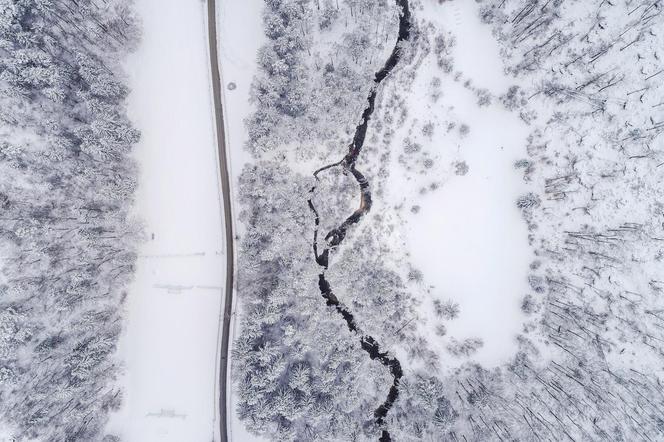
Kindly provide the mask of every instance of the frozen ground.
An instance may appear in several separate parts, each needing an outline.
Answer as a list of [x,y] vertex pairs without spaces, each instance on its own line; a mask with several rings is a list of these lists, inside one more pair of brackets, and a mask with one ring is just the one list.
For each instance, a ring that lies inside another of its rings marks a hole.
[[257,52],[264,39],[262,23],[262,16],[263,0],[245,0],[240,2],[232,0],[219,0],[218,22],[220,61],[224,84],[224,107],[226,111],[225,118],[227,130],[226,135],[227,142],[231,151],[231,171],[234,178],[238,177],[244,164],[251,158],[243,148],[248,136],[244,120],[251,112],[252,106],[249,102],[249,92],[251,83],[257,69]]
[[[250,113],[252,109],[249,99],[249,89],[257,68],[256,54],[263,41],[262,14],[263,0],[220,0],[218,11],[218,42],[222,76],[224,83],[224,103],[226,130],[226,139],[230,157],[231,187],[234,187],[235,182],[242,170],[243,165],[250,159],[243,147],[247,139],[247,132],[244,120]],[[245,442],[264,440],[248,433],[237,417],[235,411],[234,388],[228,388],[231,440]],[[236,311],[231,324],[231,340],[239,331],[239,322],[235,321],[238,307],[241,307],[241,301],[236,293],[234,312]],[[241,223],[235,222],[236,232],[241,235],[244,230]],[[240,286],[243,282],[237,279],[236,284]],[[233,368],[231,364],[230,375]],[[234,209],[234,215],[238,212]]]
[[199,1],[171,0],[137,0],[136,6],[143,20],[143,39],[140,48],[127,64],[132,92],[129,101],[130,118],[143,134],[136,151],[141,170],[136,213],[145,223],[148,237],[141,248],[136,277],[128,296],[126,332],[121,343],[120,356],[126,362],[125,395],[124,407],[110,422],[108,431],[119,434],[124,440],[147,442],[210,441],[214,432],[216,407],[215,371],[218,327],[224,264],[216,153],[211,100],[204,3]]
[[16,440],[12,429],[7,425],[3,423],[1,424],[0,425],[0,442],[13,442]]
[[[432,140],[419,140],[435,159],[433,171],[424,175],[396,170],[391,186],[391,201],[403,200],[408,208],[418,204],[420,212],[406,217],[404,237],[414,265],[423,272],[425,283],[433,285],[432,296],[460,303],[460,316],[456,319],[445,323],[447,334],[443,339],[433,334],[436,323],[430,299],[421,304],[421,315],[427,318],[426,325],[430,340],[439,351],[443,368],[462,362],[443,351],[448,339],[481,338],[485,343],[473,359],[488,368],[506,362],[516,348],[515,336],[522,329],[523,317],[519,308],[520,300],[527,291],[526,276],[531,255],[527,241],[526,226],[514,202],[526,189],[512,164],[525,155],[526,126],[517,116],[502,109],[495,98],[490,106],[480,107],[474,92],[463,84],[469,79],[475,88],[487,88],[495,95],[505,93],[510,84],[504,76],[497,45],[488,28],[479,22],[476,2],[424,2],[425,10],[420,15],[432,21],[438,29],[451,32],[456,38],[453,74],[443,75],[432,57],[427,57],[420,68],[412,91],[407,92],[408,108],[417,113],[413,118],[437,123]],[[428,87],[433,76],[442,78],[442,99],[426,107]],[[433,180],[441,184],[439,189],[420,197],[420,189],[428,186]],[[466,175],[456,175],[452,163],[465,162],[469,168]],[[461,136],[458,129],[463,122],[469,126],[469,135]],[[448,131],[445,125],[455,121],[456,129]],[[454,80],[455,71],[463,74],[459,81]]]

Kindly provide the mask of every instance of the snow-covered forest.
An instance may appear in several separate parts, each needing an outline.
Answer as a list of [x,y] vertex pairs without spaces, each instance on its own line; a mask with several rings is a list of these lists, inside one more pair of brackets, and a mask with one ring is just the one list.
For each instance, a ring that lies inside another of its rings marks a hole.
[[[277,0],[265,2],[263,20],[267,41],[258,54],[259,71],[251,92],[255,112],[247,121],[252,161],[239,177],[240,219],[246,230],[240,239],[238,287],[243,317],[233,354],[239,416],[250,430],[273,440],[660,440],[664,435],[664,415],[662,382],[664,215],[662,204],[663,55],[664,4],[648,0],[595,1],[487,0],[474,2],[410,0],[410,37],[398,44],[399,62],[383,83],[374,80],[396,43],[405,2],[346,0]],[[354,142],[372,91],[376,96],[363,147],[354,164],[342,159]],[[400,374],[380,358],[400,361]],[[366,350],[380,342],[381,358]]]
[[[220,410],[227,401],[230,438],[284,441],[664,441],[664,123],[664,2],[657,0],[261,0],[260,18],[256,1],[219,0],[217,17],[206,17],[207,3],[144,1],[135,10],[132,0],[0,0],[0,441],[225,440]],[[220,324],[231,324],[232,349],[228,398],[218,392],[223,384]],[[235,201],[224,208],[219,179],[220,152],[227,154]],[[223,279],[234,276],[235,302],[224,292]],[[222,237],[230,220],[237,223],[233,238]],[[235,263],[236,275],[225,275],[223,263]],[[223,84],[210,87],[218,67]],[[221,251],[234,243],[236,258]]]
[[136,45],[140,30],[127,0],[68,0],[58,1],[6,0],[0,2],[0,340],[0,433],[9,432],[15,440],[73,441],[78,440],[117,440],[102,433],[108,414],[119,406],[123,396],[115,382],[119,363],[113,356],[122,325],[121,311],[136,259],[135,249],[140,237],[139,224],[128,215],[136,181],[136,167],[129,154],[140,136],[125,115],[124,102],[128,91],[120,74],[120,60]]

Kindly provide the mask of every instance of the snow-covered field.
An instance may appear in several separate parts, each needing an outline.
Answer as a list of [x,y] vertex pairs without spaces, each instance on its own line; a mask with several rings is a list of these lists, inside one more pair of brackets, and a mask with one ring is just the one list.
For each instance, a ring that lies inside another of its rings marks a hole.
[[239,175],[243,166],[249,159],[249,155],[243,148],[248,136],[244,120],[251,112],[252,106],[249,102],[249,94],[250,86],[257,69],[257,52],[264,40],[261,13],[263,6],[263,0],[245,0],[240,2],[232,0],[221,0],[217,9],[219,54],[224,85],[224,102],[226,129],[226,139],[230,150],[231,166],[231,172],[234,178]]
[[217,337],[224,273],[223,238],[207,47],[205,3],[197,1],[171,0],[138,0],[136,6],[143,20],[143,39],[140,47],[127,64],[132,92],[129,99],[130,117],[143,136],[136,150],[141,172],[137,203],[137,214],[145,223],[147,238],[141,249],[136,278],[128,294],[126,333],[121,344],[120,357],[126,362],[125,399],[123,408],[110,422],[108,429],[128,441],[210,441],[215,430]]
[[[222,224],[207,47],[206,11],[204,2],[139,0],[136,7],[143,20],[143,40],[139,50],[128,63],[132,93],[130,97],[130,115],[143,135],[136,154],[142,169],[138,196],[137,213],[146,224],[147,240],[143,246],[136,279],[129,294],[127,331],[121,344],[121,358],[126,361],[125,406],[109,423],[109,430],[130,441],[209,441],[218,431],[215,383],[219,316],[223,296],[224,266]],[[222,75],[224,79],[224,106],[232,176],[237,177],[246,159],[243,147],[247,134],[243,121],[250,111],[249,89],[256,67],[255,53],[262,41],[261,0],[245,2],[221,1],[218,6],[218,25]],[[231,433],[233,440],[258,440],[249,435],[235,417],[233,396],[229,389]]]
[[[427,319],[426,325],[430,340],[439,349],[442,365],[449,368],[459,362],[442,350],[448,339],[482,338],[484,345],[472,358],[486,367],[499,365],[511,357],[516,347],[515,335],[521,331],[523,320],[519,307],[520,300],[527,291],[526,275],[531,254],[527,241],[526,225],[514,203],[526,187],[514,167],[514,162],[525,155],[526,126],[517,116],[506,111],[497,103],[480,108],[473,88],[488,89],[494,96],[504,93],[510,85],[503,72],[497,45],[488,28],[480,23],[475,2],[425,3],[424,15],[440,29],[451,32],[457,40],[452,52],[454,60],[454,73],[442,77],[433,57],[427,57],[419,68],[413,90],[407,94],[408,108],[417,112],[414,118],[437,123],[432,140],[418,140],[436,161],[432,171],[422,175],[405,171],[396,163],[390,198],[396,201],[403,199],[409,208],[413,205],[419,206],[416,215],[409,214],[403,235],[414,265],[423,272],[425,283],[433,286],[432,295],[457,302],[460,307],[459,317],[445,324],[447,335],[444,339],[434,335],[436,321],[429,301],[422,304],[420,314]],[[435,76],[441,77],[441,99],[427,107],[430,81]],[[433,180],[441,184],[439,189],[420,197],[420,189],[427,187]],[[454,164],[464,162],[469,167],[466,175],[456,174]],[[465,123],[469,128],[468,135],[460,135],[458,128]],[[453,121],[456,125],[455,130],[446,130],[446,125]],[[453,79],[456,72],[462,73],[458,80]],[[465,85],[469,79],[473,87]]]
[[[231,185],[232,189],[244,165],[249,159],[249,154],[243,149],[248,136],[244,120],[248,117],[252,109],[249,99],[249,89],[257,68],[256,54],[264,39],[261,15],[263,0],[220,0],[217,12],[218,43],[223,85],[226,132],[226,139],[230,159]],[[230,377],[228,391],[230,436],[232,440],[246,442],[264,440],[248,434],[243,424],[238,420],[235,412],[236,404],[233,388]],[[231,340],[239,331],[239,322],[235,320],[241,301],[236,293],[233,319],[231,325]],[[244,230],[242,224],[235,221],[233,226],[240,236]],[[242,282],[238,280],[235,285],[239,287]],[[237,210],[234,206],[234,215],[237,215]],[[232,376],[232,364],[229,372]]]

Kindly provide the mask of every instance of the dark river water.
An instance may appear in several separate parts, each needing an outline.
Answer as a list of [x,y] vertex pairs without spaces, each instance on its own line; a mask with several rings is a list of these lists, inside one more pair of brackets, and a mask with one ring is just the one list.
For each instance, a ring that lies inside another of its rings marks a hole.
[[[372,360],[376,360],[389,369],[393,379],[386,399],[373,413],[377,425],[384,427],[384,420],[386,416],[399,394],[399,384],[403,373],[399,359],[381,351],[379,343],[371,336],[364,334],[349,309],[338,300],[324,274],[328,268],[330,250],[341,244],[351,226],[360,222],[364,215],[370,211],[372,204],[371,191],[369,181],[356,167],[356,161],[363,148],[369,123],[375,108],[375,102],[379,86],[399,63],[401,56],[400,43],[409,39],[411,28],[410,13],[408,0],[396,0],[396,4],[402,11],[399,20],[399,29],[397,41],[391,54],[380,70],[376,72],[370,92],[367,98],[367,104],[362,113],[360,121],[356,128],[348,153],[338,162],[324,166],[314,172],[317,181],[319,174],[331,168],[340,167],[351,173],[359,185],[360,197],[360,206],[337,227],[329,231],[325,236],[325,247],[319,251],[318,241],[320,218],[313,202],[313,196],[317,186],[312,187],[308,204],[314,216],[315,226],[313,244],[314,255],[317,263],[322,269],[319,275],[319,287],[327,306],[334,307],[345,321],[350,331],[359,335],[362,348]],[[383,428],[380,442],[391,441],[390,433]]]

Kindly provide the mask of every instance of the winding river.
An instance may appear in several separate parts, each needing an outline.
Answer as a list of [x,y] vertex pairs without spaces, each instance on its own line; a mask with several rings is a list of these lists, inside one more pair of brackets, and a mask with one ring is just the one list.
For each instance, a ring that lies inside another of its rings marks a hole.
[[[337,298],[325,276],[329,263],[329,251],[340,245],[346,236],[349,227],[359,222],[364,215],[370,211],[372,203],[370,186],[368,180],[356,167],[356,161],[363,147],[369,122],[375,108],[375,101],[379,85],[385,80],[401,59],[400,43],[410,38],[411,23],[408,0],[396,0],[397,7],[401,8],[398,37],[394,49],[382,68],[375,75],[367,101],[367,105],[363,111],[360,122],[357,126],[347,154],[338,162],[321,167],[313,173],[317,181],[319,174],[331,168],[340,167],[351,173],[359,185],[360,195],[360,205],[342,224],[328,232],[325,237],[326,246],[320,251],[318,247],[320,216],[313,203],[313,196],[316,190],[315,184],[311,189],[308,204],[314,216],[315,225],[313,243],[313,249],[316,262],[323,269],[319,275],[319,287],[327,306],[334,307],[346,322],[350,331],[359,335],[362,348],[372,360],[376,360],[389,369],[393,379],[387,398],[373,413],[377,426],[384,427],[384,419],[398,396],[400,380],[403,374],[400,362],[387,352],[381,352],[379,343],[371,336],[362,332],[353,315]],[[383,428],[380,442],[392,441],[387,429]]]

